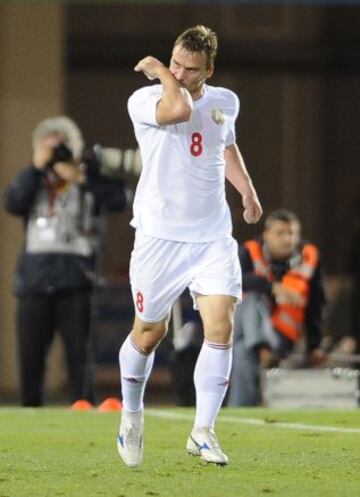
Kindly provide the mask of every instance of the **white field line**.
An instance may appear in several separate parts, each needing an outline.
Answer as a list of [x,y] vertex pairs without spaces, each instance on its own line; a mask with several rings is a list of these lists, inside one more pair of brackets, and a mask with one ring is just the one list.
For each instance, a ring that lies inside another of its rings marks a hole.
[[[237,417],[231,416],[221,415],[218,419],[219,422],[230,423],[236,423],[250,425],[261,426],[290,429],[291,430],[297,430],[325,432],[360,434],[360,428],[346,428],[323,425],[316,425],[300,423],[296,423],[272,421],[267,421],[262,419]],[[175,413],[164,410],[150,409],[145,409],[145,414],[150,416],[168,419],[191,421],[193,420],[193,415],[189,415],[182,413]]]

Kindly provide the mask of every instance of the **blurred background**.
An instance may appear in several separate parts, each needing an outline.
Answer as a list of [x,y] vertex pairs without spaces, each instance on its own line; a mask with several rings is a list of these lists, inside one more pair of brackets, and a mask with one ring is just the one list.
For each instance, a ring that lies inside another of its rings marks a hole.
[[[329,300],[347,283],[351,273],[351,257],[359,248],[355,239],[359,231],[360,73],[360,5],[330,2],[278,2],[256,3],[182,1],[170,2],[1,2],[0,8],[0,193],[12,178],[31,158],[31,133],[36,124],[46,117],[61,114],[69,115],[79,124],[87,142],[124,149],[136,147],[132,126],[127,113],[126,102],[132,91],[148,83],[132,70],[139,58],[150,54],[168,63],[174,38],[185,28],[199,23],[211,26],[219,35],[219,52],[212,84],[229,87],[241,97],[241,112],[237,124],[237,138],[266,213],[281,206],[294,210],[302,220],[304,237],[318,244],[322,251]],[[107,217],[100,272],[105,284],[97,295],[94,325],[98,338],[98,388],[105,394],[116,393],[118,388],[117,354],[119,345],[130,329],[133,312],[127,281],[128,265],[134,234],[129,225],[131,211]],[[1,243],[0,248],[0,400],[17,399],[17,373],[12,282],[17,253],[23,236],[21,223],[1,209],[0,214]],[[65,380],[61,348],[57,345],[52,352],[48,388],[55,398],[61,397]],[[244,225],[238,194],[229,186],[228,196],[232,211],[235,236],[240,242],[257,233],[259,228]],[[157,379],[155,369],[153,383],[167,392],[170,380],[165,366]],[[129,176],[128,180],[135,186],[137,178]]]

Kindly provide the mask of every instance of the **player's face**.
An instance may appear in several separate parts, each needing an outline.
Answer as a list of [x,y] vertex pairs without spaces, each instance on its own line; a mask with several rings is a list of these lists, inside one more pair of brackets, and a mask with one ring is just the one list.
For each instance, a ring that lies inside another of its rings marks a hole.
[[290,257],[295,251],[300,239],[300,226],[298,222],[285,222],[280,220],[276,220],[271,223],[271,225],[264,231],[263,236],[266,246],[269,251],[271,257],[275,259],[284,259]]
[[173,50],[169,68],[170,71],[173,75],[191,94],[194,99],[199,98],[202,94],[202,90],[204,82],[213,74],[213,68],[208,68],[206,54],[204,51],[198,52],[191,52],[185,49],[180,45],[176,45]]

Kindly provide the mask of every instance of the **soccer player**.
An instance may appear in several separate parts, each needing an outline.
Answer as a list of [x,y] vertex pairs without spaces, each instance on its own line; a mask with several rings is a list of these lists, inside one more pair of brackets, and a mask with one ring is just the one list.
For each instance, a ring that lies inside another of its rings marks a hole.
[[153,365],[154,351],[166,334],[171,306],[188,286],[203,322],[204,340],[194,372],[194,380],[196,391],[196,413],[193,428],[186,445],[187,452],[200,457],[209,463],[228,464],[228,458],[222,451],[214,431],[215,421],[226,392],[232,363],[232,336],[233,318],[236,302],[241,299],[241,274],[236,241],[231,237],[232,227],[230,212],[225,197],[225,176],[242,195],[245,222],[256,223],[262,214],[262,209],[241,155],[235,141],[235,123],[239,110],[239,100],[234,93],[224,88],[210,86],[205,83],[213,75],[218,36],[208,27],[198,26],[186,30],[175,40],[169,68],[152,56],[148,56],[138,62],[134,71],[141,72],[150,80],[158,79],[161,83],[144,87],[133,93],[128,102],[128,108],[140,149],[143,166],[134,201],[134,215],[131,224],[137,230],[130,265],[130,276],[136,314],[133,329],[121,347],[119,355],[123,401],[123,409],[117,445],[118,452],[127,466],[137,466],[141,463],[143,450],[143,399],[145,386]]

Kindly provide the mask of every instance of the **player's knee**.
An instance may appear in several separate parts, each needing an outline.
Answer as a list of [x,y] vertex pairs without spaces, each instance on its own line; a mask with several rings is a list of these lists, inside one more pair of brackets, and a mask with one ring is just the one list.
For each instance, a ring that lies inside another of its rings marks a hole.
[[232,341],[233,323],[229,318],[220,322],[211,324],[207,329],[205,327],[205,338],[210,341],[216,343],[227,344]]
[[140,347],[143,351],[144,353],[148,354],[152,352],[161,342],[166,335],[166,329],[164,332],[160,333],[144,333],[140,338]]
[[160,343],[167,334],[167,322],[155,323],[143,323],[136,323],[133,330],[132,335],[133,339],[138,347],[145,353],[148,354],[152,352]]

